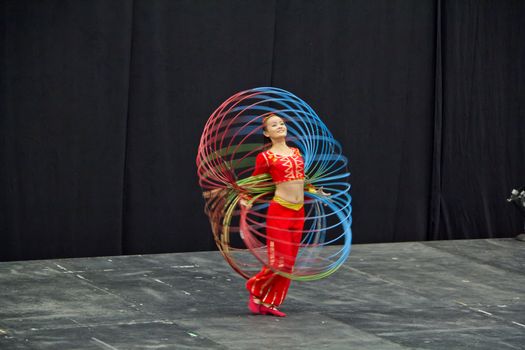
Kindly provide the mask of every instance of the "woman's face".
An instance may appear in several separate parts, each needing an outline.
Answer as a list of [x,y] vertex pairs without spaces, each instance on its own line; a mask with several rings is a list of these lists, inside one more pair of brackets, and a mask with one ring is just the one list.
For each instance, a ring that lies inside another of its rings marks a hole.
[[275,115],[270,117],[265,121],[263,134],[273,140],[286,137],[287,133],[287,129],[283,119]]

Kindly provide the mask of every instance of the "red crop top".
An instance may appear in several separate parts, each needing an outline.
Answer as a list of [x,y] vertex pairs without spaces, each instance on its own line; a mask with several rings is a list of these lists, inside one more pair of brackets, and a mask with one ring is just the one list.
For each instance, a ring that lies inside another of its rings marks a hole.
[[271,176],[274,183],[278,183],[295,180],[302,180],[305,178],[304,171],[304,161],[302,156],[297,148],[292,148],[292,155],[287,156],[276,154],[269,150],[259,153],[256,158],[256,162],[254,171],[252,175],[253,176],[265,173],[269,173]]

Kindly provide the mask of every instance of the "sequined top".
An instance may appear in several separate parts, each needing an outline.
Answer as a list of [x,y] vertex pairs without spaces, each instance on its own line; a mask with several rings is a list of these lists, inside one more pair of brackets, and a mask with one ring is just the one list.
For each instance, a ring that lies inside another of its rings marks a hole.
[[302,156],[297,148],[292,148],[292,154],[287,156],[277,154],[269,150],[259,153],[256,158],[255,168],[252,176],[267,173],[271,175],[274,183],[279,183],[296,180],[304,180],[305,177],[304,172],[304,161]]

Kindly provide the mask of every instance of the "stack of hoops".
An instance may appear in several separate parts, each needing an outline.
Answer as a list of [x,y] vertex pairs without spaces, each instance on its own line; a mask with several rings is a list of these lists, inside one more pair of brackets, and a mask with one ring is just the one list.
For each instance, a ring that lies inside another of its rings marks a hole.
[[[304,159],[306,182],[329,193],[328,197],[305,191],[305,224],[294,267],[292,272],[279,271],[275,266],[272,270],[292,280],[315,280],[331,275],[343,264],[350,254],[352,213],[348,167],[348,160],[342,153],[341,146],[310,106],[290,92],[275,87],[261,87],[240,92],[229,98],[216,109],[207,122],[201,138],[196,162],[199,180],[206,202],[205,211],[209,218],[216,243],[222,254],[232,268],[244,277],[249,278],[261,269],[261,265],[269,266],[266,244],[266,212],[276,186],[267,174],[252,176],[257,154],[268,147],[262,135],[262,119],[274,113],[285,120],[288,128],[287,142],[300,151]],[[240,198],[245,195],[253,200],[250,210],[240,204]]]

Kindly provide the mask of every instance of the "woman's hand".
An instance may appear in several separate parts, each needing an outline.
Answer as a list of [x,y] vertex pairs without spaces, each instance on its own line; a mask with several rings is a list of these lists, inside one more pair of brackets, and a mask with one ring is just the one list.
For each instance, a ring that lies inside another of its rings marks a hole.
[[251,209],[252,205],[251,198],[245,194],[241,194],[240,197],[240,202],[239,200],[240,205],[247,209],[247,210]]
[[239,204],[248,210],[251,209],[252,205],[253,204],[249,202],[249,200],[242,198],[241,198],[239,202],[241,203]]
[[323,187],[318,187],[320,188],[316,189],[316,194],[326,197],[332,196],[331,195],[331,193],[325,192],[324,193]]
[[[331,196],[331,193],[325,192],[324,193],[323,187],[318,187],[320,188],[313,187],[314,191],[309,190],[311,192],[322,197],[324,197],[326,198]],[[325,206],[329,205],[327,203],[323,203],[324,207]],[[332,199],[328,199],[328,201],[332,202]]]

